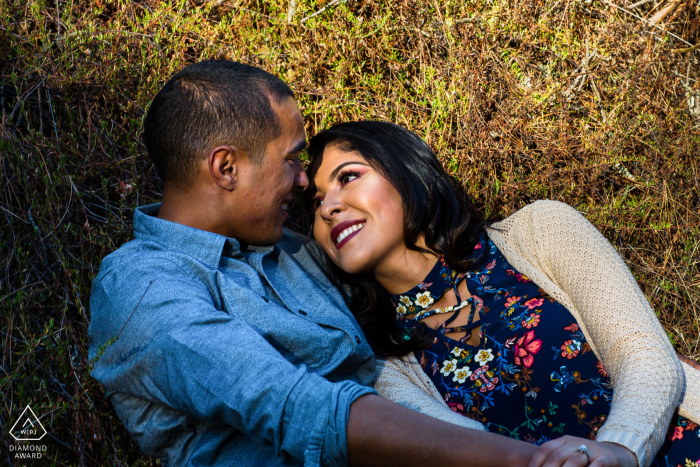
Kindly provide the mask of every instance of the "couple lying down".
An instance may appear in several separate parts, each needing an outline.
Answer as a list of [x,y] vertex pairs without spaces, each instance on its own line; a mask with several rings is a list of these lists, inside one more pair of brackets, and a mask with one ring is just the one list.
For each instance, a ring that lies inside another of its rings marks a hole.
[[[204,61],[186,68],[167,82],[150,106],[144,124],[144,141],[164,183],[163,203],[136,209],[133,240],[105,258],[94,282],[91,300],[90,357],[97,360],[92,372],[140,450],[171,465],[436,465],[562,467],[697,466],[700,459],[700,371],[687,358],[682,364],[629,270],[606,239],[574,209],[552,200],[532,203],[504,220],[482,219],[427,145],[411,131],[387,122],[348,122],[331,127],[309,140],[309,173],[303,172],[298,155],[307,146],[303,119],[290,89],[279,79],[259,69],[227,61]],[[300,194],[314,213],[313,240],[281,229],[295,194]]]

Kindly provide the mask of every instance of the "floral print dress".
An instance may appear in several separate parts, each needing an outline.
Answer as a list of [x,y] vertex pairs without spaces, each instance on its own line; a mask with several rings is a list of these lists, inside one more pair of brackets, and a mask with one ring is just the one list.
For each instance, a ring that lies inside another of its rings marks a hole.
[[[482,422],[490,431],[539,445],[551,439],[566,435],[595,439],[610,410],[613,393],[612,385],[604,367],[592,351],[579,326],[569,311],[509,264],[493,243],[486,238],[476,244],[474,255],[482,254],[484,259],[476,270],[460,275],[441,258],[423,282],[407,292],[392,297],[399,324],[409,333],[417,322],[435,314],[454,312],[436,332],[433,343],[427,348],[415,353],[418,361],[453,411]],[[652,463],[656,467],[700,467],[700,427],[688,420],[675,414],[669,429],[667,440]],[[452,287],[459,304],[441,309],[427,309]],[[471,295],[468,300],[461,300],[456,286],[464,280]],[[469,313],[469,325],[451,326],[460,313]],[[479,332],[480,344],[471,346],[467,343],[472,332]],[[456,333],[465,333],[461,339],[447,337]]]

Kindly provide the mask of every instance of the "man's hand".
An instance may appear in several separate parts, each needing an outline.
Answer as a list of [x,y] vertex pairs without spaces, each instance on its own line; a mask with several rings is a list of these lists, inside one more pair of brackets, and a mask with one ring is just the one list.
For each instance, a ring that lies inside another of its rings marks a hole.
[[700,363],[697,362],[679,353],[677,353],[679,359],[692,367],[698,370],[700,370]]
[[[541,445],[531,459],[528,467],[638,467],[637,456],[625,447],[614,443],[598,442],[587,439],[570,436],[564,436]],[[577,452],[580,445],[587,445],[590,462],[585,454]]]

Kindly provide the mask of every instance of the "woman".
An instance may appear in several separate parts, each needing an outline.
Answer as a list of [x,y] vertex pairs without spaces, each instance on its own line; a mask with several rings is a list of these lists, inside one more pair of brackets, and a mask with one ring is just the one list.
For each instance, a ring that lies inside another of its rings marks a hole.
[[[531,465],[542,465],[549,456],[562,460],[558,465],[619,465],[631,459],[641,467],[694,466],[700,461],[700,372],[680,363],[663,330],[626,266],[603,236],[575,210],[559,202],[535,202],[501,222],[480,218],[460,187],[445,173],[436,156],[420,138],[395,124],[380,122],[349,122],[325,130],[310,140],[310,193],[315,210],[314,237],[334,264],[339,283],[349,290],[350,304],[378,356],[387,357],[376,386],[381,395],[417,410],[456,423],[454,412],[480,421],[488,430],[543,445]],[[625,446],[625,459],[614,453],[613,445]],[[673,413],[680,401],[680,416]]]

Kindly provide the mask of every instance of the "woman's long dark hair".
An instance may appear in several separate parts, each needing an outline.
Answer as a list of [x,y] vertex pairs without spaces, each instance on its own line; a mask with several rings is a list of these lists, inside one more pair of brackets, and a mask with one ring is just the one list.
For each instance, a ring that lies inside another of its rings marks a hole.
[[[466,271],[479,263],[482,257],[470,258],[476,244],[487,226],[497,220],[494,216],[484,219],[470,201],[463,187],[447,174],[435,154],[422,139],[405,128],[389,122],[373,121],[344,122],[321,132],[310,140],[308,151],[313,166],[313,160],[321,155],[326,147],[336,147],[343,151],[358,153],[395,188],[402,200],[404,224],[404,240],[408,249],[426,252],[416,245],[422,234],[428,251],[444,255],[448,264],[457,271]],[[427,346],[432,340],[434,332],[421,323],[408,339],[396,323],[396,315],[390,300],[390,295],[372,276],[347,274],[327,259],[338,287],[344,291],[348,305],[363,329],[370,344],[377,355],[383,357],[404,355]]]

